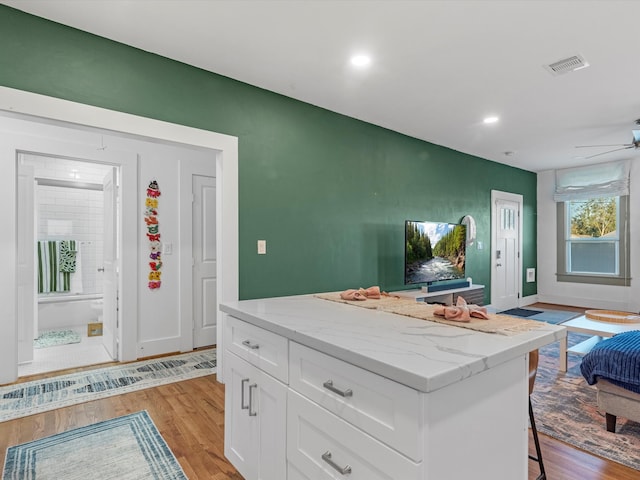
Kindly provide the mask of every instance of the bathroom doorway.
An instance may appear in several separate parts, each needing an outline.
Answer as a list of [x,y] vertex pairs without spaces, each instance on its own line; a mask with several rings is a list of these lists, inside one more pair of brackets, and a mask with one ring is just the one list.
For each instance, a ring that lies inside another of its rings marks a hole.
[[[31,211],[25,211],[19,216],[18,223],[33,222],[33,229],[19,227],[19,232],[32,232],[33,258],[33,350],[30,358],[28,351],[21,354],[22,360],[18,368],[18,375],[22,376],[114,361],[117,351],[114,347],[114,332],[104,327],[105,307],[105,267],[109,262],[104,253],[110,248],[117,251],[117,242],[105,241],[105,237],[117,239],[113,226],[117,226],[117,185],[108,186],[119,178],[117,166],[80,159],[67,158],[39,153],[18,153],[18,172],[28,172],[30,179],[19,181],[19,198],[27,199],[32,194]],[[112,197],[105,193],[105,188],[112,193]]]

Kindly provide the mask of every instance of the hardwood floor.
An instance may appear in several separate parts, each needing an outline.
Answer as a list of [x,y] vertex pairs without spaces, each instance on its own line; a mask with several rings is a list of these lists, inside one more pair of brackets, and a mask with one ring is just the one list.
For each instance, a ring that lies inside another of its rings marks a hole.
[[89,402],[0,423],[0,464],[4,464],[6,449],[10,446],[89,424],[146,409],[187,475],[191,480],[206,479],[220,480],[224,479],[243,480],[223,455],[224,422],[224,386],[215,381],[215,376],[211,375]]
[[[10,446],[89,424],[146,409],[182,466],[187,476],[192,480],[242,480],[242,478],[224,456],[223,448],[224,430],[224,385],[218,383],[213,375],[102,399],[0,423],[0,465],[4,464],[6,449]],[[541,446],[548,480],[639,480],[640,472],[582,451],[540,433]],[[538,475],[538,464],[529,460],[529,480],[534,480]],[[533,440],[530,440],[531,453],[534,454]],[[560,309],[557,305],[543,308]],[[52,375],[42,375],[37,378],[49,377]],[[99,474],[94,479],[100,480]]]

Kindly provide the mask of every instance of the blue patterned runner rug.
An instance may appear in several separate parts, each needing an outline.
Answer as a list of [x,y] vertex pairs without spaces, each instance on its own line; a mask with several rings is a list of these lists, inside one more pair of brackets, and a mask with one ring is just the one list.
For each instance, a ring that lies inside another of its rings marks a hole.
[[105,480],[187,480],[183,470],[146,411],[135,413],[85,426],[9,448],[5,459],[2,480],[82,480],[94,478]]
[[211,374],[216,373],[216,349],[211,349],[183,354],[102,368],[21,383],[11,384],[0,388],[0,421],[4,421],[89,401]]

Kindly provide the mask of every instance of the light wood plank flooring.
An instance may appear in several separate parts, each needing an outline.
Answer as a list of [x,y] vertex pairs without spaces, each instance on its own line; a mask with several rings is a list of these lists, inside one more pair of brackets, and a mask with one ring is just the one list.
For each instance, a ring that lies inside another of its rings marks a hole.
[[[6,449],[10,446],[107,419],[146,409],[179,461],[190,480],[241,480],[242,478],[224,456],[223,450],[224,428],[224,385],[219,384],[213,375],[116,396],[0,423],[0,465],[4,464]],[[542,434],[540,438],[548,480],[639,480],[640,472],[589,454]],[[534,480],[538,474],[538,467],[535,462],[529,461],[529,480]],[[562,309],[557,305],[536,304],[540,308]],[[28,379],[51,377],[52,373]],[[534,454],[533,441],[530,440],[531,453]]]

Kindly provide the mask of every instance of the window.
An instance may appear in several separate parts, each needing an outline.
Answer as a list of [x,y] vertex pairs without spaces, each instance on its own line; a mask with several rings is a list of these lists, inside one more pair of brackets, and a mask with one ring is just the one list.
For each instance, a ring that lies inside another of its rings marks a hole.
[[628,286],[630,282],[629,267],[629,230],[628,226],[629,196],[623,195],[570,200],[558,203],[558,281]]
[[554,199],[557,203],[557,280],[561,282],[571,282],[626,286],[630,286],[629,195],[630,162],[627,160],[559,170],[555,170],[556,182]]

